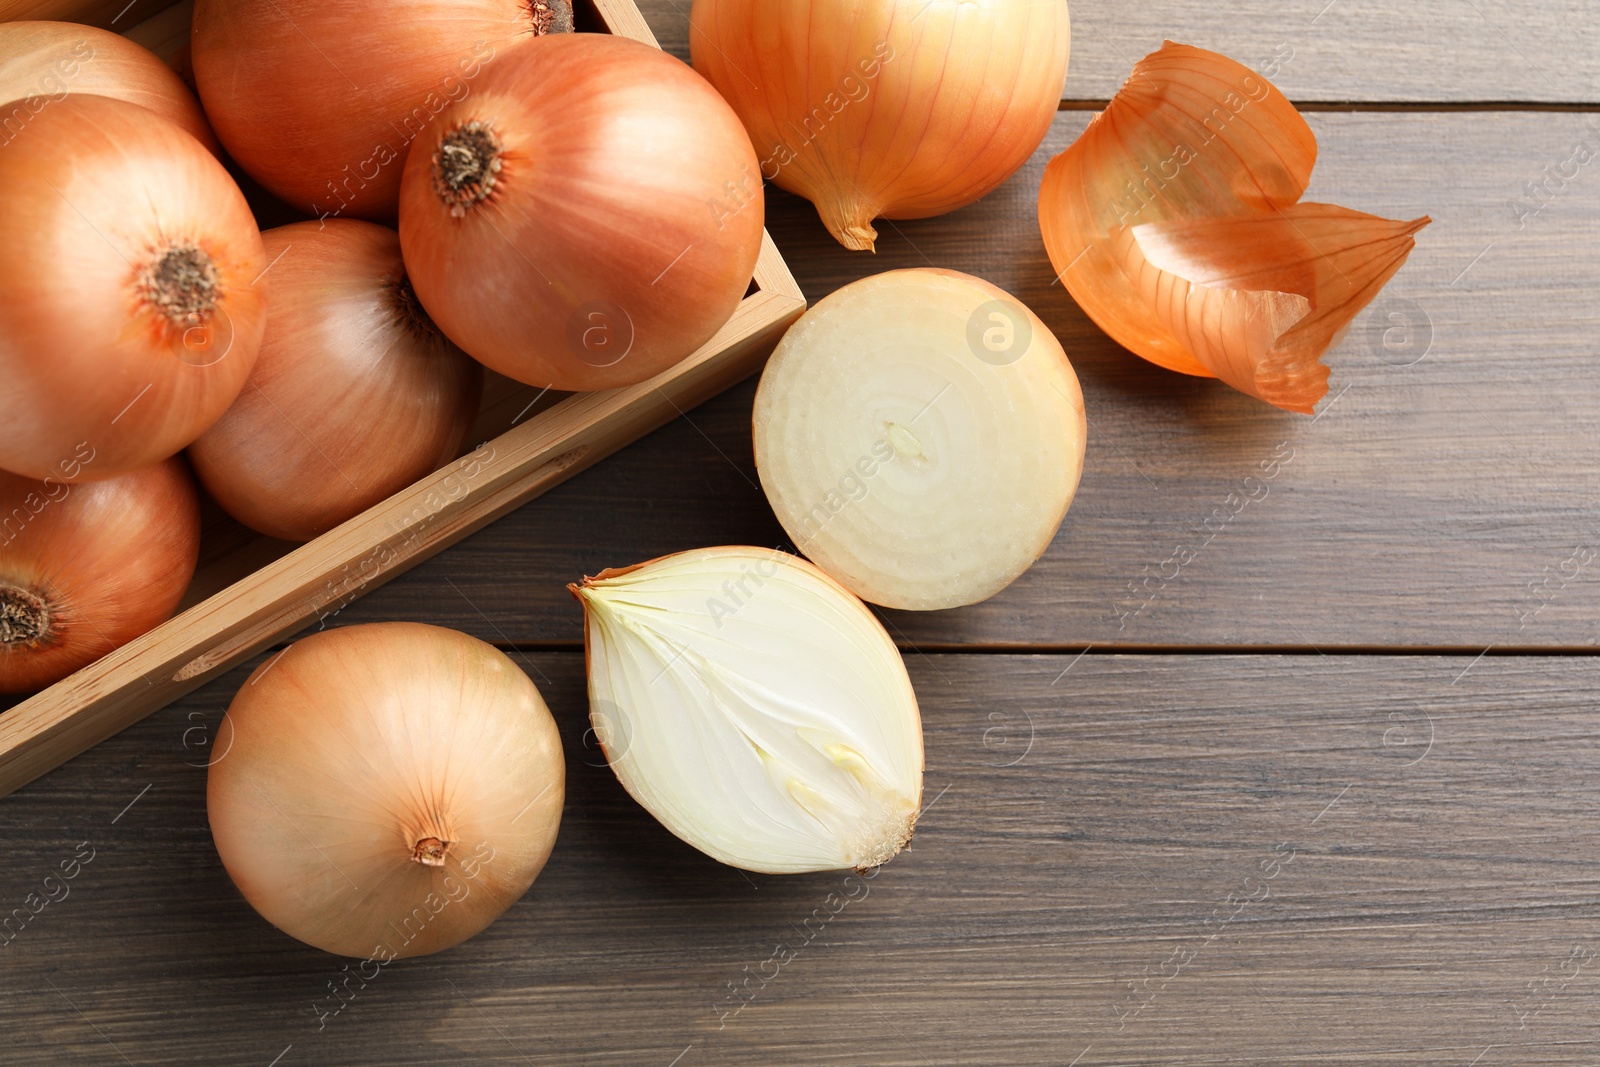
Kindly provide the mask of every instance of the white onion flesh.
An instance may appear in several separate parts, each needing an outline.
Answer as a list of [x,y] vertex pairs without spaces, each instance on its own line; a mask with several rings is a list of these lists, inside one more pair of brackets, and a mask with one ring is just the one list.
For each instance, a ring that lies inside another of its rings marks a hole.
[[857,281],[816,304],[784,337],[765,370],[754,406],[754,446],[762,484],[781,524],[802,553],[865,600],[893,608],[936,609],[976,603],[1004,590],[1049,547],[1069,507],[1081,473],[1087,433],[1082,394],[1072,367],[1050,330],[1019,302],[991,284],[950,270],[893,271]]
[[920,716],[902,658],[881,625],[860,601],[804,560],[765,548],[731,547],[686,552],[587,580],[573,589],[586,606],[591,718],[612,767],[629,793],[677,836],[724,863],[765,874],[876,867],[900,851],[911,835],[920,803],[923,756]]

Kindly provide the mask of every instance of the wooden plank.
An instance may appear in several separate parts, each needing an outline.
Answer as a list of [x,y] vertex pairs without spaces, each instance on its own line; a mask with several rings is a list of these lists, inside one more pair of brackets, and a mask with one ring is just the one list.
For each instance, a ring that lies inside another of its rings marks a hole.
[[[1402,5],[1373,0],[1239,0],[1224,8],[1191,4],[1128,4],[1110,0],[1072,0],[1073,50],[1063,97],[1075,101],[1108,99],[1128,76],[1134,63],[1169,39],[1219,51],[1268,75],[1292,100],[1327,102],[1600,102],[1600,9],[1580,0],[1511,6],[1459,0],[1420,0]],[[689,54],[689,0],[638,0],[664,49],[686,60]]]
[[[1584,138],[1600,149],[1600,118],[1575,114],[1312,114],[1323,148],[1310,195],[1398,218],[1433,215],[1410,262],[1334,353],[1331,397],[1315,419],[1281,413],[1216,383],[1174,375],[1127,355],[1088,321],[1054,280],[1035,222],[1035,192],[1045,160],[1079,133],[1088,116],[1063,112],[1047,144],[1023,172],[982,202],[946,218],[885,225],[877,256],[850,254],[832,243],[807,203],[778,192],[769,197],[768,224],[813,301],[852,279],[887,269],[934,264],[979,274],[1023,298],[1061,338],[1082,380],[1091,427],[1084,480],[1062,532],[1041,562],[1009,590],[981,606],[939,614],[889,613],[893,633],[913,646],[1303,646],[1590,647],[1600,635],[1600,395],[1590,384],[1600,345],[1600,174],[1591,163],[1522,227],[1513,208],[1546,165],[1558,166]],[[757,484],[747,429],[754,386],[748,383],[626,451],[599,473],[581,478],[348,610],[352,619],[431,617],[496,641],[578,642],[579,614],[563,587],[579,575],[677,550],[719,543],[784,543]],[[1209,534],[1202,524],[1275,455],[1291,456],[1261,498]],[[1179,544],[1198,547],[1196,559],[1179,569],[1169,563]],[[1415,320],[1408,337],[1390,314]]]
[[1008,1065],[1386,1064],[1572,1067],[1600,1058],[1600,828],[1600,755],[1592,713],[1600,661],[1486,657],[1462,677],[1463,657],[910,657],[927,724],[927,807],[913,848],[864,884],[840,876],[745,876],[680,845],[635,805],[583,744],[582,657],[558,652],[525,659],[561,723],[569,760],[567,812],[551,862],[530,893],[482,936],[446,953],[388,967],[337,1014],[326,983],[344,978],[343,961],[296,943],[257,917],[231,887],[209,840],[202,766],[222,710],[246,672],[240,668],[4,801],[9,860],[0,871],[0,905],[9,914],[86,841],[94,859],[7,943],[3,1063],[240,1065],[497,1063],[550,1064]]

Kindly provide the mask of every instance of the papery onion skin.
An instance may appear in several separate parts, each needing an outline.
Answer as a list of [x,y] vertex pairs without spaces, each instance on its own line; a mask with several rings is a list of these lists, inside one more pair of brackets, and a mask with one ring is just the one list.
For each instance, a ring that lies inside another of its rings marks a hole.
[[110,97],[143,106],[180,127],[217,155],[221,150],[195,97],[173,70],[147,49],[122,36],[98,28],[66,22],[22,21],[0,23],[0,135],[0,147],[10,142],[37,112],[68,93],[85,93]]
[[[41,482],[0,471],[0,693],[23,693],[45,688],[165,621],[179,605],[197,564],[200,535],[199,505],[193,479],[180,458],[113,478],[79,485],[53,478]],[[92,464],[96,459],[91,448],[72,462]]]
[[366,0],[197,0],[193,20],[192,61],[198,91],[219,137],[232,156],[262,185],[295,207],[310,214],[392,220],[397,209],[402,164],[410,144],[446,105],[475,93],[481,73],[536,33],[571,30],[569,0],[395,0],[377,7]]
[[460,943],[488,926],[527,891],[553,849],[563,803],[565,769],[557,727],[535,686],[511,660],[490,645],[455,631],[410,622],[351,626],[312,634],[262,663],[236,695],[216,735],[208,773],[207,812],[217,851],[236,886],[263,917],[291,937],[339,955],[381,960],[429,954]]
[[[234,180],[198,141],[142,106],[98,96],[72,94],[41,110],[0,156],[0,409],[0,468],[34,477],[76,480],[106,477],[156,463],[186,447],[232,403],[251,370],[265,325],[266,261],[254,219]],[[96,452],[95,462],[65,471],[84,441]]]
[[568,391],[613,388],[646,380],[692,354],[727,322],[748,289],[762,241],[763,199],[754,153],[737,118],[716,92],[684,64],[640,42],[606,35],[578,34],[532,40],[485,71],[471,97],[445,110],[407,158],[399,225],[406,263],[421,302],[448,336],[484,365],[526,384]]
[[1410,255],[1414,234],[1430,220],[1392,221],[1330,205],[1301,204],[1317,155],[1316,137],[1289,101],[1264,77],[1217,53],[1169,42],[1138,64],[1127,82],[1076,142],[1047,165],[1039,197],[1039,218],[1047,250],[1059,278],[1090,317],[1118,343],[1155,364],[1186,374],[1222,378],[1235,388],[1286,409],[1309,414],[1327,391],[1328,370],[1319,359]]
[[[786,532],[807,557],[867,602],[908,610],[937,610],[981,602],[1009,586],[1049,548],[1074,496],[1082,471],[1087,432],[1082,393],[1072,366],[1048,327],[1004,290],[958,271],[918,269],[883,273],[845,286],[813,306],[779,343],[763,374],[753,411],[755,458],[764,490]],[[983,347],[990,335],[1002,340],[998,350]]]
[[614,772],[630,794],[676,836],[721,862],[757,872],[780,874],[879,866],[907,846],[919,813],[924,765],[920,713],[902,658],[876,617],[851,593],[805,560],[768,549],[733,546],[678,553],[631,567],[609,570],[569,587],[584,606],[592,724]]
[[925,0],[695,0],[691,14],[690,46],[694,67],[718,88],[741,116],[760,157],[763,177],[812,201],[832,235],[850,250],[874,249],[873,218],[908,219],[940,215],[978,200],[1015,172],[1042,142],[1057,112],[1068,65],[1070,22],[1066,0],[968,0],[962,3],[930,3]]
[[422,311],[405,276],[397,233],[384,227],[356,220],[333,219],[292,224],[263,232],[264,248],[273,265],[272,311],[257,361],[244,390],[220,420],[188,449],[203,486],[231,515],[254,530],[282,539],[307,541],[396,493],[458,455],[479,406],[482,368],[444,338]]

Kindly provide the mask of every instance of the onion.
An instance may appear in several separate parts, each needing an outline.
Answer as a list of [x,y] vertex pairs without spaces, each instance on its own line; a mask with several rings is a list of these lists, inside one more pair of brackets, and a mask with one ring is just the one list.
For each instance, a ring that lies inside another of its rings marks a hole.
[[222,142],[240,165],[272,192],[307,213],[392,220],[396,210],[402,163],[409,145],[444,107],[473,93],[486,66],[534,34],[571,30],[570,0],[395,0],[377,7],[365,0],[196,0],[192,36],[192,63],[199,94]]
[[952,271],[920,269],[888,272],[847,285],[817,304],[782,338],[763,375],[754,407],[754,448],[761,482],[780,522],[801,551],[861,598],[894,608],[933,609],[976,603],[1006,588],[1048,548],[1075,494],[1085,454],[1086,420],[1078,379],[1056,339],[1040,320],[1006,292],[976,278]]
[[440,951],[479,933],[526,892],[552,851],[563,803],[565,769],[557,727],[535,686],[502,652],[468,635],[418,623],[384,623],[330,630],[304,638],[257,668],[229,706],[208,771],[207,809],[214,842],[230,876],[253,908],[283,932],[328,952],[382,961]]
[[628,792],[675,835],[724,863],[767,874],[877,867],[908,844],[919,812],[923,768],[922,721],[902,658],[877,619],[864,605],[813,565],[778,551],[736,546],[685,552],[597,576],[570,588],[584,605],[592,725],[612,768]]
[[216,425],[189,447],[189,454],[203,485],[232,516],[259,532],[288,540],[308,540],[374,505],[457,456],[476,413],[482,384],[482,369],[439,333],[414,297],[402,264],[398,235],[383,226],[352,220],[295,223],[267,231],[261,237],[273,264],[271,314],[259,356],[245,389]]
[[[0,471],[0,692],[18,694],[44,688],[165,621],[178,606],[197,564],[200,533],[199,506],[193,481],[181,459],[171,459],[157,465],[109,479],[74,485],[54,477],[41,482]],[[85,447],[67,465],[88,468],[99,462],[93,447]]]
[[1039,196],[1039,219],[1046,248],[1059,278],[1086,313],[1118,343],[1153,363],[1186,374],[1220,378],[1239,390],[1288,410],[1310,414],[1328,389],[1329,370],[1319,359],[1407,259],[1428,217],[1396,222],[1334,205],[1302,202],[1317,155],[1316,137],[1291,102],[1258,73],[1218,53],[1170,42],[1138,63],[1129,79],[1078,140],[1047,165]]
[[[214,422],[238,394],[255,360],[264,325],[265,286],[256,282],[267,267],[258,231],[245,200],[223,167],[198,141],[143,107],[98,96],[73,94],[37,112],[19,137],[0,151],[0,468],[37,478],[101,478],[154,463],[182,449]],[[68,467],[84,442],[95,452],[95,462]]]
[[919,0],[695,0],[691,16],[690,44],[694,67],[722,92],[743,120],[759,155],[762,177],[813,201],[830,233],[849,249],[874,249],[873,218],[919,218],[943,214],[979,199],[1016,171],[1042,142],[1057,112],[1068,62],[1070,29],[1066,0],[965,0],[958,4]]
[[754,154],[734,114],[709,86],[682,63],[647,45],[613,36],[586,34],[539,39],[516,50],[484,73],[471,97],[444,110],[406,162],[400,224],[405,260],[422,303],[447,335],[486,366],[527,384],[564,390],[602,389],[640,382],[690,355],[728,321],[750,284],[762,238],[763,200]]
[[176,74],[152,52],[124,37],[102,29],[67,22],[21,21],[0,23],[0,102],[10,102],[0,109],[0,146],[19,135],[35,113],[69,93],[85,93],[110,97],[141,105],[180,127],[216,154],[220,149],[196,99]]

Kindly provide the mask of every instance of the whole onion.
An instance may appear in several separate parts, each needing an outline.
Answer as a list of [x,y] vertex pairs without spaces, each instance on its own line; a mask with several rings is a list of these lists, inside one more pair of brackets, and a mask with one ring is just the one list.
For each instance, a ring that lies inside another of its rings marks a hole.
[[10,101],[0,108],[0,145],[20,134],[32,115],[69,93],[85,93],[111,97],[144,106],[192,135],[215,154],[220,149],[195,96],[166,64],[149,50],[121,35],[93,27],[66,22],[21,21],[0,23],[0,102]]
[[[172,460],[105,480],[76,484],[55,478],[38,481],[0,471],[0,693],[28,692],[48,686],[165,621],[177,607],[196,568],[200,536],[199,505],[192,478],[181,459]],[[99,458],[90,447],[72,458],[68,468],[92,468]]]
[[711,87],[680,62],[640,42],[601,34],[546,37],[521,46],[486,70],[470,97],[445,109],[407,158],[399,226],[405,261],[420,300],[441,329],[476,360],[526,384],[565,390],[605,389],[639,382],[672,366],[706,343],[731,316],[749,286],[762,241],[763,199],[754,153],[736,117]]
[[[99,96],[71,94],[43,108],[0,154],[0,468],[41,479],[102,478],[159,462],[190,444],[232,403],[251,370],[264,328],[268,265],[254,218],[233,179],[199,141],[144,107]],[[74,457],[84,446],[95,451],[94,464],[73,464]]]
[[484,70],[532,36],[571,29],[570,0],[394,0],[377,6],[365,0],[196,0],[193,23],[192,62],[198,91],[220,139],[234,158],[270,191],[307,213],[391,220],[396,210],[402,164],[409,146],[447,105],[472,95]]
[[280,226],[262,234],[274,287],[268,327],[252,375],[235,403],[188,451],[203,485],[231,515],[253,529],[283,539],[308,540],[383,500],[457,456],[476,413],[483,379],[481,368],[439,333],[417,302],[402,264],[398,235],[383,226],[355,220],[331,219]]
[[1013,174],[1041,143],[1056,114],[1069,61],[1070,25],[1066,0],[962,0],[957,4],[924,0],[694,0],[689,39],[694,66],[728,99],[750,132],[765,179],[812,200],[829,231],[848,249],[871,250],[877,235],[870,222],[876,217],[899,219],[936,216],[974,202]]
[[465,634],[417,623],[384,623],[329,630],[302,639],[258,667],[234,699],[218,732],[208,774],[207,809],[215,845],[234,884],[264,918],[295,938],[330,952],[380,961],[441,951],[479,933],[527,891],[553,848],[563,802],[565,771],[556,725],[533,683],[502,652]]

